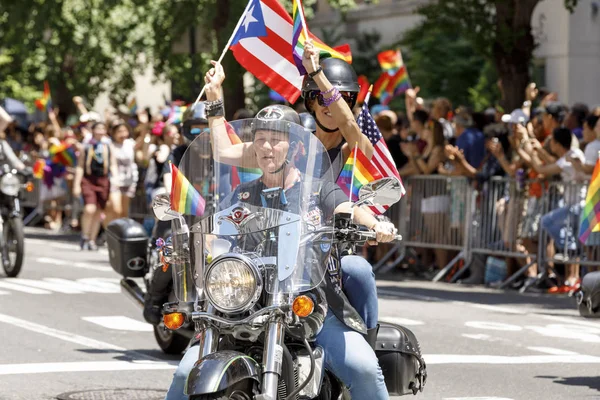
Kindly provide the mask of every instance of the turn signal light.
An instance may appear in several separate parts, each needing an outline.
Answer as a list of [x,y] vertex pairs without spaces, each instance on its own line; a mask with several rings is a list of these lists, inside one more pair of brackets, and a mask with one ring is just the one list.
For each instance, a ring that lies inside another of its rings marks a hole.
[[174,313],[165,314],[163,317],[163,321],[165,326],[169,329],[172,330],[176,330],[178,329],[184,324],[185,320],[185,315],[182,313],[178,312],[174,312]]
[[34,190],[34,186],[32,182],[28,182],[25,187],[26,191],[28,192],[32,192]]
[[292,309],[295,315],[299,317],[307,317],[313,312],[314,308],[314,304],[313,300],[309,297],[305,295],[301,295],[296,297],[293,302]]

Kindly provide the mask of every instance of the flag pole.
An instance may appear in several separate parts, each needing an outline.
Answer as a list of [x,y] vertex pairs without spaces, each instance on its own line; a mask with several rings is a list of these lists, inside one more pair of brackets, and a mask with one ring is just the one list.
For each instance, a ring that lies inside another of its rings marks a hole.
[[[232,42],[246,15],[249,10],[251,3],[252,5],[252,0],[249,0],[248,3],[236,25],[233,32],[223,50],[217,62],[220,64],[230,47]],[[204,85],[200,93],[190,109],[192,113],[203,95],[206,89],[206,85]]]
[[[353,161],[352,176],[350,185],[349,198],[349,202],[352,203],[353,184],[354,180],[356,164],[356,158],[358,147],[358,142],[355,142],[354,153]],[[351,216],[350,220],[351,222],[354,218],[354,207],[351,207]]]
[[[303,10],[303,5],[301,1],[302,0],[297,0],[298,8],[298,12],[300,13],[300,17],[303,31],[305,36],[307,40],[310,39],[309,34],[308,36],[308,31]],[[313,62],[313,68],[316,70],[318,68],[317,64],[316,66],[313,59],[312,64]]]
[[364,104],[367,104],[367,107],[371,96],[371,95],[373,87],[373,84],[371,84],[368,91],[367,95],[365,97]]

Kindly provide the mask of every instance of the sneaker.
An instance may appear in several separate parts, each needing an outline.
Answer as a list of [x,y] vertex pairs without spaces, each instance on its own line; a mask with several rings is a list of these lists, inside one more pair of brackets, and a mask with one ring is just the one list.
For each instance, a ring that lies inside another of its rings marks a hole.
[[86,239],[82,237],[80,240],[80,250],[82,251],[89,250],[89,240]]
[[93,251],[97,251],[98,249],[98,247],[94,241],[89,241],[88,244],[88,250]]

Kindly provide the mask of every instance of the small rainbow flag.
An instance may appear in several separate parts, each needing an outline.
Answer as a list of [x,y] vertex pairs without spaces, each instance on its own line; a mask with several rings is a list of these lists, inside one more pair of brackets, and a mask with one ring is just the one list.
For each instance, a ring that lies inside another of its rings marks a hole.
[[302,64],[302,60],[304,51],[304,45],[308,35],[313,41],[314,46],[320,50],[320,59],[331,57],[341,59],[351,64],[352,58],[349,46],[345,45],[334,48],[329,47],[309,32],[305,21],[303,8],[301,0],[293,0],[292,13],[293,24],[292,45],[293,58],[298,70],[301,75],[306,75],[307,71]]
[[[232,189],[234,189],[241,183],[249,182],[257,179],[262,176],[262,171],[258,168],[232,167],[231,180]],[[243,143],[231,125],[226,121],[226,127],[227,133],[232,145]]]
[[357,103],[362,103],[364,102],[369,91],[370,84],[367,77],[364,75],[360,75],[358,78],[358,83],[360,87],[360,89],[359,93],[357,97]]
[[60,164],[66,167],[71,167],[75,165],[76,161],[76,156],[75,149],[73,145],[66,144],[65,142],[62,142],[58,145],[52,145],[49,150],[50,156],[52,163]]
[[383,71],[389,72],[392,75],[400,68],[403,66],[403,62],[400,50],[386,50],[378,54],[377,58],[381,67]]
[[44,89],[42,98],[38,99],[35,100],[35,106],[41,111],[47,110],[51,108],[52,107],[51,96],[49,85],[48,81],[44,81]]
[[600,233],[600,157],[596,163],[590,183],[587,193],[585,204],[581,214],[581,218],[579,236],[579,240],[586,246],[588,239],[592,233]]
[[178,169],[175,165],[171,163],[171,170],[172,182],[170,198],[171,206],[172,210],[184,215],[190,215],[201,216],[204,214],[205,206],[205,200],[186,178]]
[[136,113],[137,109],[137,102],[135,97],[131,99],[127,105],[128,108],[131,115],[133,115]]
[[411,87],[411,85],[406,68],[406,66],[401,66],[397,71],[391,78],[388,84],[387,93],[392,96],[396,96],[403,93]]
[[[356,146],[352,151],[345,164],[337,180],[337,183],[347,196],[348,195],[353,202],[358,200],[359,189],[364,185],[377,179],[383,178],[382,176],[360,149]],[[350,191],[352,191],[352,195],[350,196]]]
[[39,159],[37,160],[36,160],[33,166],[33,177],[36,179],[42,179],[44,175],[44,169],[46,165],[46,163],[44,159]]

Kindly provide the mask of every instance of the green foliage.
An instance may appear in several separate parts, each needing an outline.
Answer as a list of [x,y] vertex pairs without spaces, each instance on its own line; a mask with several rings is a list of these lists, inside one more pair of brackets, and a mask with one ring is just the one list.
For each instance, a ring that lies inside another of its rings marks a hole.
[[487,61],[483,66],[477,82],[473,87],[469,87],[468,90],[469,99],[468,104],[472,106],[475,111],[482,111],[489,107],[494,107],[499,101],[501,96],[500,91],[497,85],[498,76],[495,68],[491,62]]
[[381,68],[377,59],[377,55],[381,50],[379,43],[381,39],[381,35],[377,32],[373,31],[374,32],[365,32],[355,38],[354,37],[353,54],[353,66],[358,75],[366,75],[370,83],[374,83],[381,73]]

